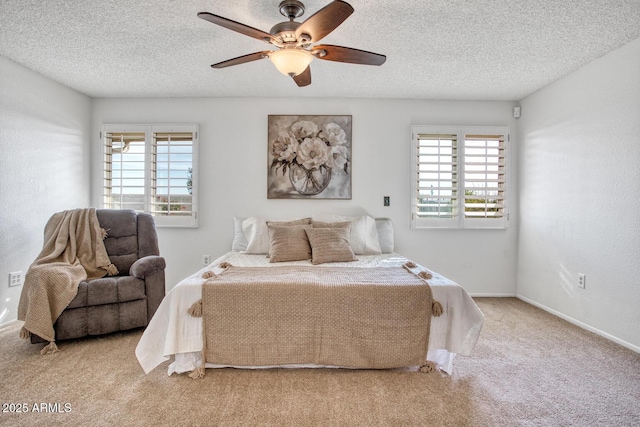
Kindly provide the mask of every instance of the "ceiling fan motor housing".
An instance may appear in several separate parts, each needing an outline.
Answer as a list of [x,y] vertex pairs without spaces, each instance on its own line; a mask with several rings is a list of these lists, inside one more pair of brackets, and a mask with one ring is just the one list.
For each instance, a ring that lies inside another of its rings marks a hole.
[[281,37],[283,42],[297,42],[296,33],[295,35],[296,30],[301,24],[297,22],[291,21],[286,21],[277,24],[270,29],[270,34]]
[[303,15],[305,10],[304,4],[299,1],[295,0],[285,0],[280,3],[279,8],[281,14],[286,17],[292,20]]
[[300,1],[294,0],[285,0],[280,3],[280,13],[289,19],[289,21],[282,22],[277,24],[270,29],[270,34],[281,37],[283,43],[294,43],[298,42],[305,44],[311,41],[311,35],[303,34],[298,37],[295,33],[301,23],[293,21],[294,19],[303,15],[305,10],[303,5]]

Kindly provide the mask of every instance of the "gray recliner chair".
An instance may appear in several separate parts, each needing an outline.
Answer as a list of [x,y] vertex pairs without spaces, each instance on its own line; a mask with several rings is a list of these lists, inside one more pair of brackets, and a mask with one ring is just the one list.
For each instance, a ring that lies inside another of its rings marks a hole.
[[[76,296],[59,317],[54,325],[57,340],[73,339],[91,335],[98,335],[147,326],[165,295],[165,259],[159,255],[158,241],[153,217],[146,213],[137,213],[132,210],[119,210],[97,209],[96,213],[101,227],[107,231],[108,235],[104,241],[105,247],[111,261],[117,268],[120,273],[116,276],[106,276],[102,278],[81,282]],[[31,339],[32,343],[44,342],[41,338],[32,334]]]

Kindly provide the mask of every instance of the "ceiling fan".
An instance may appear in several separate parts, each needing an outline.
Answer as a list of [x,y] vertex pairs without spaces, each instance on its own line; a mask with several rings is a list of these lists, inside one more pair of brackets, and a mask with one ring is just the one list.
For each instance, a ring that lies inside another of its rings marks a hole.
[[262,59],[269,58],[280,72],[293,78],[299,87],[310,85],[311,81],[310,63],[315,58],[332,61],[356,64],[373,65],[382,65],[386,60],[386,56],[375,53],[352,48],[330,45],[312,45],[328,35],[351,15],[354,11],[353,7],[344,1],[334,0],[301,23],[293,20],[303,15],[305,9],[304,4],[296,0],[285,0],[280,3],[279,8],[281,14],[289,19],[272,27],[269,33],[257,29],[223,17],[206,12],[198,12],[198,17],[226,28],[268,43],[278,48],[278,50],[269,50],[248,54],[211,65],[212,68],[223,68]]

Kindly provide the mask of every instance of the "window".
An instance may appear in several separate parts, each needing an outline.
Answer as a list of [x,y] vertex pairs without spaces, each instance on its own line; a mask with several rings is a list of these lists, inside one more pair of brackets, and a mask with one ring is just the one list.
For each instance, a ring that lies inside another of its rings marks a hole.
[[102,207],[109,209],[130,209],[152,213],[157,226],[197,227],[197,167],[198,139],[197,125],[106,125],[102,127],[101,138],[103,142],[103,188]]
[[507,144],[509,140],[508,127],[466,127],[412,126],[412,228],[427,228],[431,227],[452,228],[506,228],[508,220],[507,205]]

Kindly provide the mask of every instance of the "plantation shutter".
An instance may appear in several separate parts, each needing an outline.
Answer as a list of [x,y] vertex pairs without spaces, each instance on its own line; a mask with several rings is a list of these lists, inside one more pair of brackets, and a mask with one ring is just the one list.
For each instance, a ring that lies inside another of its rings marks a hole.
[[151,180],[150,184],[151,196],[151,213],[157,216],[161,215],[170,216],[192,216],[192,182],[191,178],[193,155],[193,132],[153,132],[151,156]]
[[103,125],[102,130],[104,151],[103,174],[103,190],[102,207],[109,209],[131,209],[153,215],[157,226],[190,227],[197,227],[197,182],[194,178],[195,174],[198,147],[197,140],[197,125]]
[[416,210],[415,214],[417,218],[454,218],[457,214],[458,186],[458,143],[456,134],[417,134],[417,141],[417,175]]
[[507,157],[508,127],[412,126],[413,157],[412,162],[412,228],[434,227],[451,228],[505,228],[508,220],[507,207]]
[[122,132],[106,132],[104,147],[104,164],[103,207],[109,209],[123,209],[144,210],[145,206],[145,153],[146,147],[144,131],[132,131]]
[[487,135],[467,134],[464,138],[464,192],[465,196],[464,211],[466,218],[484,218],[500,220],[505,216],[505,142],[506,136],[502,134],[496,135]]

